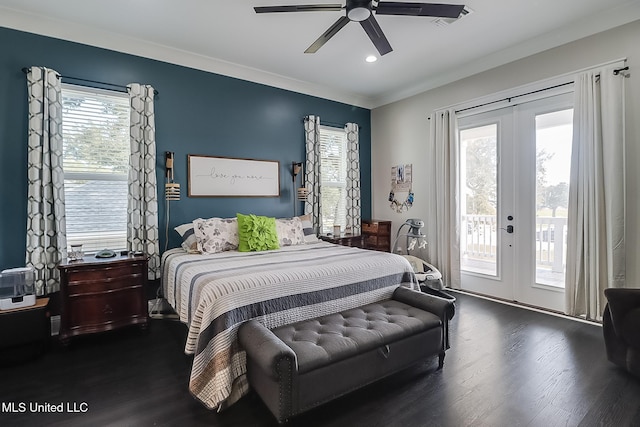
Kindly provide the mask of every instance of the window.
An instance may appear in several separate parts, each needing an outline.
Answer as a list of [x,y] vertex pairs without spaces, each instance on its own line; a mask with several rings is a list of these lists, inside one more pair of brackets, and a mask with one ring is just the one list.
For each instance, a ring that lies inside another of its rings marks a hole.
[[130,118],[129,100],[127,94],[82,87],[63,85],[62,91],[63,111],[63,161],[66,207],[66,225],[68,245],[82,243],[84,252],[93,252],[105,248],[116,250],[126,250],[128,179],[130,148],[129,128]]
[[344,129],[321,126],[320,131],[321,170],[322,218],[322,228],[321,232],[324,234],[332,232],[333,225],[340,225],[343,232],[346,227],[346,220],[347,194],[346,190],[347,180],[347,154],[346,135]]

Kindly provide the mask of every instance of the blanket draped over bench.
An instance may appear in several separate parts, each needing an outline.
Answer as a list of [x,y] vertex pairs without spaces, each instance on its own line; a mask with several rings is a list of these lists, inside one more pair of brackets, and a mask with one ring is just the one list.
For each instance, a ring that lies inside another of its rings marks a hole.
[[418,289],[418,284],[408,261],[400,256],[387,253],[346,247],[320,242],[319,243],[285,247],[272,251],[243,253],[232,251],[208,255],[188,254],[180,248],[164,252],[162,266],[162,293],[189,329],[184,352],[194,355],[189,388],[191,393],[208,407],[222,409],[234,402],[248,391],[245,353],[238,344],[237,331],[241,323],[254,318],[270,328],[341,311],[390,298],[396,288],[402,286]]

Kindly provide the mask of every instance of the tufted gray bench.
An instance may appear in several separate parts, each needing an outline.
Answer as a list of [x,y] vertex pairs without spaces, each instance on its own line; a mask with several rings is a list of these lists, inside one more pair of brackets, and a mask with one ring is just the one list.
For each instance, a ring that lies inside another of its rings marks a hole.
[[249,382],[280,423],[293,416],[430,357],[439,355],[439,369],[443,366],[445,351],[448,347],[448,321],[454,316],[454,306],[452,301],[405,288],[399,286],[390,299],[334,314],[283,326],[270,330],[254,319],[244,323],[239,330],[239,340],[247,355],[247,372]]

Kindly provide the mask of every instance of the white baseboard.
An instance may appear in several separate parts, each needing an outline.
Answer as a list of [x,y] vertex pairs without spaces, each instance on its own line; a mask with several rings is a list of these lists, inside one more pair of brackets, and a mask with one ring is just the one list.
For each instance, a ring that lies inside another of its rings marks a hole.
[[480,294],[459,289],[449,288],[445,288],[446,292],[450,291],[455,293],[459,293],[482,299],[488,300],[502,304],[520,308],[527,310],[549,315],[587,324],[602,327],[602,323],[600,322],[594,321],[557,312],[543,309],[523,304],[517,302],[513,302]]

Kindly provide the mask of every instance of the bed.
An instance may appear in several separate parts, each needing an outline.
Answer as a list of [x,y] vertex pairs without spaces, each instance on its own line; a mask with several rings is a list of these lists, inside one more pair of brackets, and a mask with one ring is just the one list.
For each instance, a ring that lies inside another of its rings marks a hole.
[[184,352],[194,356],[189,386],[190,392],[208,408],[223,410],[248,392],[245,352],[238,346],[237,333],[239,325],[249,319],[257,319],[269,328],[337,312],[389,298],[398,285],[418,289],[418,284],[410,265],[405,258],[389,253],[346,247],[323,242],[309,244],[286,246],[276,250],[257,252],[228,251],[214,254],[190,254],[179,248],[166,251],[162,258],[162,284],[164,296],[189,329]]

